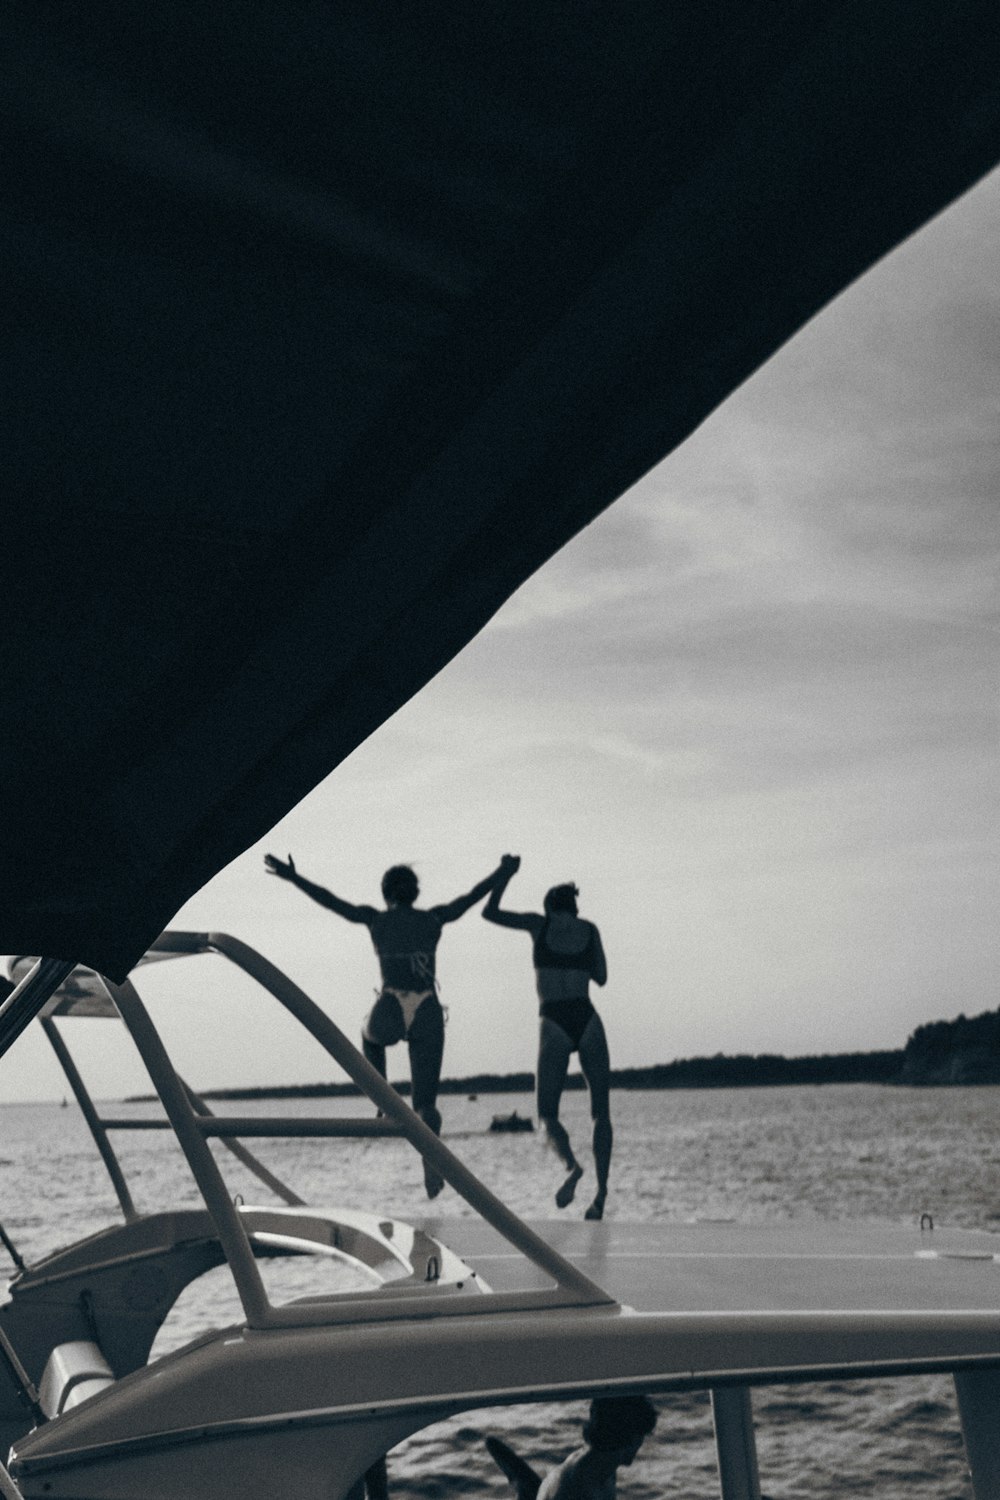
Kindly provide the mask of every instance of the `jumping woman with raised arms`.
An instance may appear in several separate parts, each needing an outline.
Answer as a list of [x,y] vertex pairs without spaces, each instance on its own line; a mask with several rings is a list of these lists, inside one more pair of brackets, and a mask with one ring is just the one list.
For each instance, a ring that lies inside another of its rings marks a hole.
[[518,857],[505,855],[482,916],[497,925],[525,930],[531,935],[540,1011],[539,1049],[537,1069],[537,1110],[548,1140],[569,1172],[554,1198],[559,1209],[571,1204],[584,1169],[575,1157],[567,1132],[557,1116],[572,1052],[579,1052],[581,1068],[589,1090],[593,1123],[593,1149],[598,1189],[584,1217],[596,1221],[603,1217],[613,1140],[609,1099],[610,1065],[604,1026],[589,997],[589,980],[603,986],[608,978],[606,961],[597,926],[578,916],[576,885],[566,884],[550,888],[544,899],[544,914],[512,912],[499,906],[505,887],[521,863]]
[[[406,1039],[410,1058],[413,1109],[438,1134],[442,1120],[436,1104],[444,1049],[444,1014],[437,994],[436,951],[443,926],[458,919],[493,888],[503,869],[502,865],[463,896],[427,910],[415,907],[420,886],[410,866],[396,865],[385,872],[381,887],[386,910],[346,901],[298,874],[290,854],[286,863],[268,853],[265,857],[266,872],[290,883],[324,907],[351,922],[367,925],[379,960],[382,983],[375,1005],[364,1022],[362,1041],[364,1054],[382,1076],[386,1078],[386,1047]],[[425,1184],[429,1197],[435,1197],[444,1185],[440,1175],[424,1161]]]

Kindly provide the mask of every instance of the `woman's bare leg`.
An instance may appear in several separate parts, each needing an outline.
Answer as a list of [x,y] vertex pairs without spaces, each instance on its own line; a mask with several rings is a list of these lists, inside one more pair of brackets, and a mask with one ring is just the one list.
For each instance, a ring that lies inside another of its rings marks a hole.
[[[444,1024],[441,1008],[436,998],[428,998],[418,1009],[407,1035],[411,1072],[413,1109],[435,1134],[440,1135],[442,1120],[436,1104],[443,1058],[444,1042]],[[434,1199],[446,1185],[440,1173],[425,1159],[423,1163],[425,1186],[428,1197]]]
[[588,1023],[580,1042],[579,1050],[582,1070],[589,1089],[593,1122],[593,1150],[597,1180],[597,1192],[585,1215],[586,1219],[597,1220],[602,1219],[606,1197],[613,1143],[613,1133],[610,1116],[609,1088],[610,1084],[610,1062],[605,1032],[600,1017],[595,1013]]
[[568,1175],[555,1195],[556,1206],[561,1208],[567,1207],[573,1200],[583,1169],[574,1155],[568,1134],[558,1117],[560,1103],[573,1045],[561,1026],[544,1016],[540,1022],[539,1052],[537,1070],[537,1108],[547,1141],[567,1169]]

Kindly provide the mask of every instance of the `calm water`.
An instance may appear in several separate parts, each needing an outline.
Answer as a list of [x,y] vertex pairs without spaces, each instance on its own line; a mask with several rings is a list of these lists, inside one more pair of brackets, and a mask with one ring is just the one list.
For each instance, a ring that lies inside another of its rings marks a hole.
[[[613,1101],[616,1136],[609,1218],[678,1221],[706,1218],[753,1220],[881,1218],[911,1223],[927,1210],[937,1223],[1000,1230],[1000,1141],[995,1128],[997,1090],[904,1091],[866,1085],[819,1088],[617,1093]],[[870,1496],[885,1500],[970,1500],[950,1380],[928,1379],[779,1387],[754,1393],[762,1487],[775,1500],[813,1500]],[[27,1259],[98,1228],[118,1215],[106,1178],[75,1106],[0,1106],[0,1171],[4,1225]],[[509,1491],[481,1448],[484,1433],[499,1432],[542,1468],[577,1445],[583,1405],[502,1408],[473,1413],[420,1433],[389,1456],[393,1496],[503,1495]],[[402,1141],[286,1141],[256,1142],[258,1154],[311,1203],[374,1207],[404,1219],[426,1213],[416,1160]],[[549,1217],[559,1174],[537,1137],[490,1135],[492,1113],[532,1110],[528,1096],[483,1096],[478,1100],[444,1098],[445,1139],[490,1186],[526,1217]],[[619,1486],[622,1496],[712,1497],[718,1494],[708,1397],[658,1397],[659,1427]],[[198,1201],[184,1163],[165,1134],[118,1135],[115,1142],[141,1209]],[[229,1322],[239,1315],[224,1272],[216,1272],[185,1294],[157,1342],[153,1356],[184,1341],[208,1322]],[[255,1106],[258,1111],[360,1113],[357,1100]],[[565,1101],[565,1121],[580,1148],[588,1137],[585,1095],[569,1094]],[[269,1197],[239,1165],[221,1156],[227,1182],[250,1202]],[[464,1206],[448,1191],[435,1207],[447,1215],[462,1214]],[[279,1279],[302,1271],[276,1266],[272,1296],[287,1294]]]

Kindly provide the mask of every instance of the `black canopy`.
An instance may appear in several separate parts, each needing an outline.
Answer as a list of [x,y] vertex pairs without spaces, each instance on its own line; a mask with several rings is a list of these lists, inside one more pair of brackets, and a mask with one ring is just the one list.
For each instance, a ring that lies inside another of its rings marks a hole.
[[586,0],[396,3],[373,0],[209,0],[73,5],[9,6],[0,25],[5,138],[3,499],[5,527],[0,947],[86,961],[119,980],[188,896],[267,829],[443,666],[533,570],[675,445],[831,296],[1000,159],[997,8],[964,0],[594,5]]

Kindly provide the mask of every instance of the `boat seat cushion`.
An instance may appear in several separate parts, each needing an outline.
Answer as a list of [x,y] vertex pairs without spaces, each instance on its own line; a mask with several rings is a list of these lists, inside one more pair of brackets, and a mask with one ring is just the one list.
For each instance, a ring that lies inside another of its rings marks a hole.
[[114,1383],[114,1375],[99,1346],[94,1341],[76,1340],[57,1345],[51,1352],[42,1375],[39,1391],[40,1403],[47,1416],[52,1418],[85,1400]]

